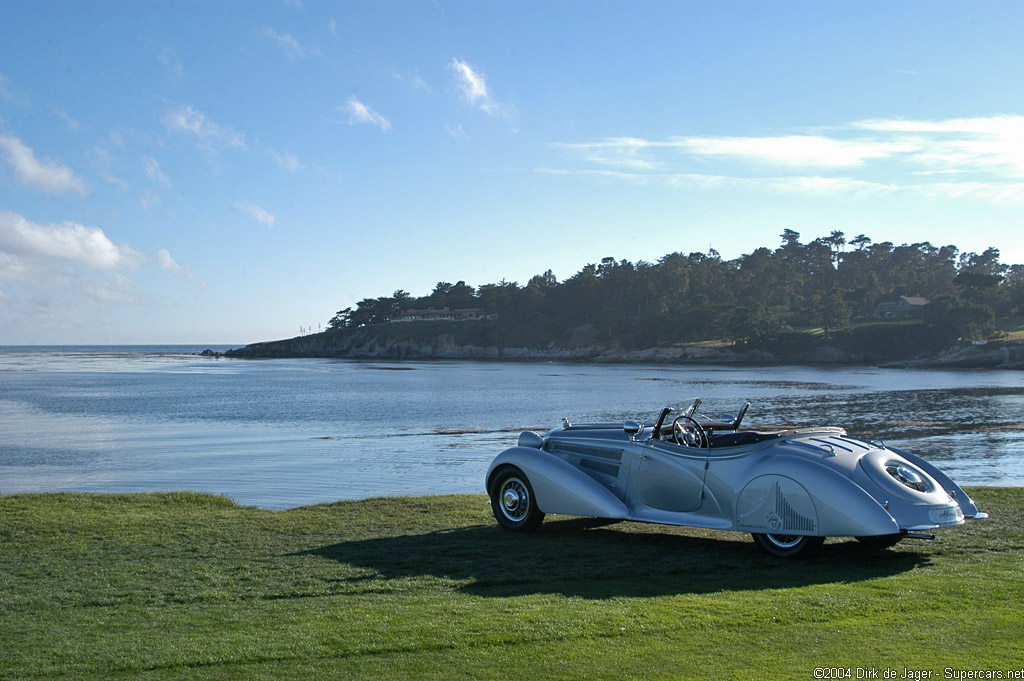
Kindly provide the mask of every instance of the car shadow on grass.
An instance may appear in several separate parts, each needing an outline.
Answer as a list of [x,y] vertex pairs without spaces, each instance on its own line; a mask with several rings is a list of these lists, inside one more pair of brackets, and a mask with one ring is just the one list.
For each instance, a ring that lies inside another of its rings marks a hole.
[[347,581],[385,580],[430,577],[455,581],[460,592],[481,596],[504,597],[540,593],[555,593],[586,598],[637,597],[718,592],[724,590],[759,590],[838,582],[864,581],[894,575],[927,565],[931,559],[910,545],[874,552],[854,541],[828,541],[817,554],[802,560],[777,559],[758,552],[748,535],[627,523],[615,524],[587,519],[546,521],[538,532],[523,534],[505,531],[495,526],[477,526],[443,531],[342,542],[294,554],[318,557],[375,572],[375,577],[360,576]]

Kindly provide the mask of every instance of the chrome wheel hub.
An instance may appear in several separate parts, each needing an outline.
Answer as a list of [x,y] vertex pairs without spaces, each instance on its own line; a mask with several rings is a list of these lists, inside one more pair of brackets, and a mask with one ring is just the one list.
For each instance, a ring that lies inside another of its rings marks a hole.
[[505,516],[514,521],[522,520],[528,514],[529,508],[529,495],[524,483],[516,478],[511,478],[504,483],[500,495],[501,507]]
[[506,510],[513,512],[518,508],[522,500],[520,495],[515,489],[507,489],[504,494],[503,501]]
[[771,543],[781,548],[791,548],[799,544],[803,536],[795,535],[767,534],[766,536]]

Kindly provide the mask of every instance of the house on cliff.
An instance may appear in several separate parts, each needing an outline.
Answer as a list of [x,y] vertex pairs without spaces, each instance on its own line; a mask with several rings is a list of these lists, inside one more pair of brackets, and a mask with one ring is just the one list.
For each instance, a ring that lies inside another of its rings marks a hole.
[[901,296],[898,301],[881,302],[876,305],[872,315],[879,319],[901,319],[918,316],[921,311],[929,304],[929,300],[923,297],[907,296]]
[[461,321],[487,319],[495,319],[497,315],[487,315],[483,309],[477,308],[464,308],[451,310],[447,307],[440,309],[408,309],[392,318],[390,322],[431,321]]

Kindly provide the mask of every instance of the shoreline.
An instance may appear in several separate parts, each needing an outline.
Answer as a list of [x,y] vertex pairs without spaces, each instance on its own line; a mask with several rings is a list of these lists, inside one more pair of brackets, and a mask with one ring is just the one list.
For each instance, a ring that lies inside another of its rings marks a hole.
[[[0,500],[16,501],[20,498],[94,498],[111,501],[179,496],[205,498],[215,501],[217,505],[242,509],[253,509],[263,512],[284,514],[305,509],[314,509],[342,504],[375,503],[386,503],[396,501],[424,501],[457,498],[470,498],[485,501],[489,498],[485,492],[451,492],[416,494],[376,494],[368,496],[344,497],[290,506],[268,506],[240,503],[229,494],[213,491],[184,488],[178,489],[162,489],[123,491],[66,490],[0,492]],[[1010,484],[1004,486],[992,481],[974,484],[965,484],[960,487],[969,493],[978,490],[1018,490],[1024,493],[1024,485]]]

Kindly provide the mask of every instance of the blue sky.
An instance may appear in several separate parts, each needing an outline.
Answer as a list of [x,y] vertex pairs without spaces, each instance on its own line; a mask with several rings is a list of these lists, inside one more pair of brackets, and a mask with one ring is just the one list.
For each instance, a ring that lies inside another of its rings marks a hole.
[[425,296],[438,281],[521,282],[550,268],[561,281],[601,257],[654,261],[667,253],[718,250],[725,259],[777,244],[784,228],[799,231],[804,242],[837,230],[901,244],[925,241],[978,252],[995,245],[1006,263],[1024,263],[1024,52],[1019,48],[1024,2],[682,2],[320,2],[293,0],[230,2],[15,2],[4,3],[0,25],[0,343],[243,343],[291,336],[325,323],[338,309],[400,289]]

